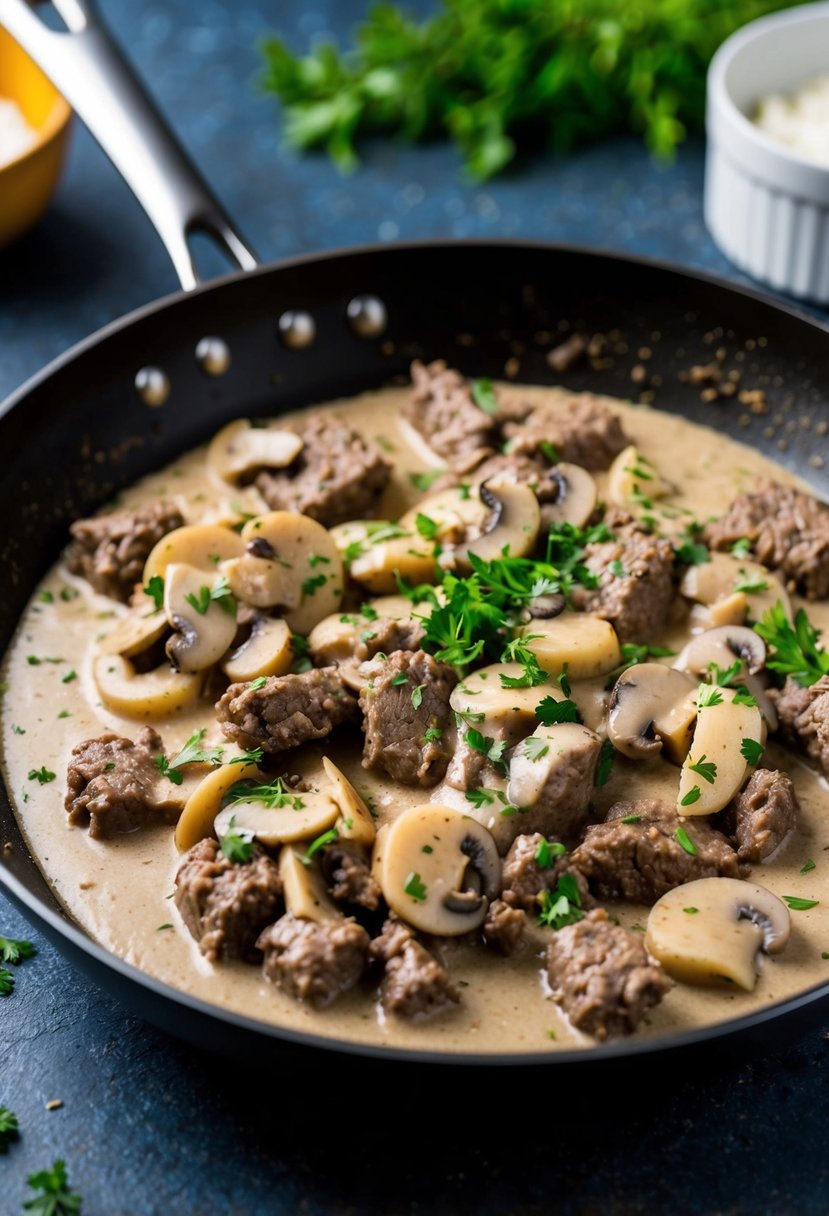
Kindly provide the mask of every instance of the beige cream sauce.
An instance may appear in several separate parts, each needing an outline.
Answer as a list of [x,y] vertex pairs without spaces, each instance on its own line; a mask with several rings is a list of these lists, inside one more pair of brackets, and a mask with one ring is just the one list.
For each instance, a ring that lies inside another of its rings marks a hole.
[[[107,842],[92,842],[84,829],[68,827],[63,806],[64,776],[71,747],[110,728],[134,738],[141,725],[108,712],[99,703],[89,672],[94,640],[112,626],[112,601],[96,596],[58,565],[49,573],[31,601],[6,660],[7,691],[2,721],[4,765],[25,837],[61,903],[79,924],[107,949],[150,974],[201,999],[280,1026],[340,1039],[451,1052],[536,1052],[592,1043],[572,1030],[551,999],[542,977],[543,930],[514,960],[505,960],[480,947],[447,941],[444,953],[454,979],[462,984],[462,1009],[416,1028],[382,1014],[368,989],[349,994],[328,1010],[319,1013],[298,1004],[262,980],[260,969],[238,963],[213,966],[203,960],[170,899],[178,860],[170,828],[142,831]],[[822,900],[814,910],[792,913],[793,935],[784,955],[765,961],[755,993],[745,994],[676,985],[637,1034],[650,1035],[722,1021],[804,990],[829,977],[829,962],[820,957],[829,947],[829,797],[826,784],[794,756],[769,747],[766,763],[784,765],[794,776],[803,810],[800,829],[773,864],[756,867],[751,877],[778,893]],[[736,493],[761,473],[792,481],[791,476],[749,448],[672,415],[614,401],[608,401],[642,452],[682,490],[666,502],[704,519],[722,512]],[[407,474],[436,463],[398,415],[403,390],[386,390],[331,405],[367,437],[376,439],[395,462],[394,476],[379,514],[392,518],[417,497]],[[163,498],[180,504],[189,522],[198,522],[222,497],[206,478],[202,448],[126,491],[121,502],[126,506]],[[655,795],[675,799],[679,770],[662,760],[650,766],[617,759],[610,783],[601,792],[601,810],[618,798]],[[430,795],[398,788],[361,770],[359,735],[346,744],[326,747],[360,788],[373,792],[382,821]],[[210,738],[221,739],[209,701],[157,725],[172,756],[193,731],[206,724]],[[505,398],[567,401],[563,391],[503,385]],[[625,926],[645,925],[648,909],[624,906],[616,910]],[[318,770],[322,749],[308,748],[298,768],[310,774]],[[29,770],[46,765],[58,777],[44,786],[28,778]],[[829,627],[828,607],[814,604],[808,611],[819,626]],[[64,603],[58,592],[71,584],[81,595]],[[28,655],[61,659],[61,663],[28,664]],[[812,857],[817,867],[803,877],[798,871]],[[54,604],[38,599],[44,589],[54,593]],[[77,680],[63,682],[70,669],[78,672]],[[663,639],[678,650],[682,638]]]

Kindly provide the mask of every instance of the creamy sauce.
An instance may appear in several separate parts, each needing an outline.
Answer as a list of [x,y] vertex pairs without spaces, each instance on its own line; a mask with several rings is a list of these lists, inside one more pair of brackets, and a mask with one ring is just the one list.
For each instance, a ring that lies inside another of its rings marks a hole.
[[[263,980],[260,969],[240,963],[208,964],[181,921],[171,896],[179,860],[170,827],[145,830],[103,842],[90,840],[85,829],[68,826],[63,806],[64,776],[72,747],[108,728],[135,739],[142,724],[115,715],[101,705],[90,675],[92,640],[105,633],[124,610],[57,566],[50,571],[30,602],[5,661],[6,699],[1,723],[5,776],[27,843],[61,903],[76,922],[107,949],[156,978],[207,1001],[267,1023],[340,1040],[450,1052],[520,1053],[590,1046],[593,1041],[573,1030],[550,998],[543,975],[543,931],[533,930],[522,953],[509,960],[461,941],[446,941],[442,953],[464,1000],[458,1011],[415,1027],[383,1015],[369,987],[355,990],[321,1013],[300,1005]],[[829,978],[829,898],[824,898],[829,857],[829,801],[826,783],[794,755],[769,744],[764,764],[785,768],[794,778],[802,809],[799,828],[774,861],[754,868],[750,878],[779,894],[822,900],[813,910],[792,912],[793,935],[783,955],[765,960],[754,994],[675,985],[636,1034],[648,1036],[721,1022],[799,993]],[[683,527],[691,515],[702,521],[719,514],[760,475],[792,483],[793,476],[749,448],[678,417],[606,399],[641,452],[680,489],[652,512],[672,514],[667,526]],[[396,468],[377,515],[393,519],[418,498],[408,474],[440,464],[398,415],[404,389],[367,394],[331,406],[368,439],[379,441]],[[291,769],[316,774],[325,751],[359,788],[372,794],[383,822],[414,803],[441,800],[440,791],[406,790],[361,769],[362,736],[356,729],[323,746],[305,747]],[[163,498],[179,505],[188,522],[198,522],[216,508],[220,495],[205,475],[203,448],[125,491],[119,505],[128,508]],[[667,762],[634,763],[617,756],[610,782],[596,794],[600,813],[620,798],[656,796],[674,802],[680,770]],[[208,741],[222,741],[209,700],[157,725],[171,756],[196,729],[208,726]],[[500,388],[504,400],[567,400],[564,391],[511,385]],[[649,909],[617,904],[613,909],[625,927],[645,926]],[[829,629],[828,605],[819,603],[808,610],[817,627]],[[58,776],[44,785],[28,775],[43,766]],[[678,651],[687,633],[656,640]],[[804,876],[799,872],[809,858],[817,865]],[[191,772],[184,782],[195,783],[202,774]]]

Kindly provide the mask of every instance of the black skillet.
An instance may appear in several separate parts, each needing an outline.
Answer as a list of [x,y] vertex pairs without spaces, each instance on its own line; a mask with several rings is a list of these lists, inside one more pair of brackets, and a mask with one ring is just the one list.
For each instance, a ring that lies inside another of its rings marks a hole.
[[[443,357],[469,375],[499,377],[652,398],[655,408],[666,408],[750,443],[808,478],[825,497],[829,484],[821,459],[829,417],[828,327],[762,296],[652,262],[583,249],[510,242],[441,242],[350,250],[260,266],[151,105],[86,0],[56,0],[68,31],[49,32],[23,0],[0,0],[0,21],[54,80],[132,186],[170,252],[184,290],[114,323],[64,354],[7,400],[0,413],[0,444],[7,470],[0,484],[0,565],[5,577],[0,603],[0,652],[6,649],[35,583],[57,556],[72,520],[95,510],[118,490],[203,440],[234,416],[265,415],[403,380],[412,357]],[[0,803],[0,881],[8,895],[66,956],[139,1014],[198,1045],[274,1058],[290,1044],[386,1058],[447,1062],[440,1054],[357,1046],[290,1032],[216,1008],[162,984],[103,950],[65,916],[26,847],[4,791]],[[726,1041],[778,1039],[825,1010],[828,983],[725,1025],[576,1051],[484,1058],[489,1063],[585,1064]],[[612,335],[602,352],[562,375],[553,373],[544,355],[572,329]],[[243,271],[203,287],[188,248],[188,236],[197,229],[211,234]],[[763,395],[706,402],[687,370],[714,361],[741,375],[740,390]],[[452,1053],[451,1063],[482,1063],[483,1056]]]

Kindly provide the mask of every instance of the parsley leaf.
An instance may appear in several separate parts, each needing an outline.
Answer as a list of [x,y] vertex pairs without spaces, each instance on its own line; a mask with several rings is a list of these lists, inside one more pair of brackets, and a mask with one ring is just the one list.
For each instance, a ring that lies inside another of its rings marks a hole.
[[315,838],[309,845],[301,859],[305,865],[310,865],[315,854],[322,848],[334,842],[340,837],[336,827],[332,827]]
[[697,705],[698,709],[715,706],[723,703],[723,698],[719,689],[715,685],[701,684],[698,691],[697,698]]
[[236,764],[245,764],[249,763],[258,764],[262,761],[264,753],[262,747],[257,747],[230,759],[228,763],[231,765]]
[[544,725],[549,726],[561,723],[580,722],[581,717],[576,703],[569,699],[557,700],[551,696],[546,696],[535,709],[536,715]]
[[56,773],[49,770],[44,766],[39,769],[31,769],[28,774],[28,780],[36,780],[39,784],[44,785],[53,781],[56,777]]
[[559,878],[554,891],[544,890],[541,895],[541,909],[539,915],[539,924],[557,930],[583,919],[584,913],[581,909],[581,896],[576,879],[570,873],[564,873]]
[[[685,829],[680,824],[675,831],[675,838],[685,852],[691,855],[696,855],[698,851],[696,845],[692,842]],[[685,799],[682,805],[686,805]]]
[[409,480],[415,488],[422,492],[426,492],[431,486],[435,480],[442,476],[445,471],[443,468],[439,469],[419,472],[409,474]]
[[231,786],[222,799],[223,806],[241,802],[245,803],[252,802],[261,803],[269,809],[280,809],[287,806],[294,810],[304,810],[305,803],[301,796],[285,785],[281,778],[277,778],[273,781],[265,784],[259,784],[249,779],[243,779]]
[[753,766],[758,764],[764,753],[764,746],[756,740],[746,737],[741,742],[740,748],[741,754],[748,764]]
[[415,523],[417,531],[421,537],[428,541],[434,540],[438,534],[439,528],[438,522],[419,511],[416,516]]
[[500,793],[497,789],[481,788],[468,789],[465,793],[466,800],[479,809],[485,806],[494,804]]
[[144,594],[153,600],[155,611],[159,611],[163,606],[165,581],[161,576],[153,575],[142,589]]
[[541,869],[548,869],[552,868],[556,858],[564,855],[566,851],[565,846],[560,842],[551,842],[542,837],[538,844],[534,856],[535,861]]
[[28,1175],[27,1181],[29,1188],[43,1193],[25,1201],[23,1205],[24,1210],[35,1216],[74,1216],[81,1211],[82,1197],[71,1191],[64,1160],[57,1159],[50,1169]]
[[0,936],[0,963],[18,964],[22,960],[32,957],[35,953],[35,949],[31,942],[24,940],[16,940]]
[[424,742],[429,743],[438,742],[442,737],[443,732],[441,728],[433,726],[429,726],[424,733]]
[[492,415],[498,414],[499,406],[491,379],[482,378],[471,382],[470,388],[472,397],[476,405],[485,413]]
[[482,734],[473,727],[469,727],[464,734],[464,740],[468,746],[485,756],[494,766],[506,770],[506,765],[503,757],[507,746],[506,740],[497,741]]
[[418,710],[421,706],[423,698],[423,690],[427,685],[423,683],[412,689],[411,696],[411,702],[414,710]]
[[731,555],[742,558],[749,556],[751,549],[751,543],[747,538],[743,537],[734,542],[730,549]]
[[713,762],[707,762],[704,753],[696,763],[688,763],[688,768],[699,775],[708,783],[712,784],[716,781],[717,773],[717,765]]
[[405,879],[403,887],[404,893],[408,895],[417,902],[425,902],[427,895],[427,888],[421,879],[419,873],[411,871]]
[[222,610],[231,617],[235,617],[237,612],[237,605],[226,576],[221,576],[212,587],[205,585],[201,585],[197,593],[187,593],[184,598],[198,614],[205,616],[212,603],[217,603]]
[[615,754],[615,749],[610,739],[605,739],[602,743],[599,755],[599,759],[594,783],[596,787],[602,787],[606,784],[610,777]]
[[809,872],[810,872],[816,868],[816,864],[813,859],[809,858],[800,869],[799,874],[804,875]]
[[742,576],[735,584],[734,588],[735,592],[741,592],[748,595],[757,594],[761,594],[769,589],[769,580],[756,577],[752,578],[744,568],[740,568],[740,575]]
[[625,643],[621,644],[622,664],[614,670],[613,676],[616,677],[632,666],[645,662],[651,658],[671,657],[675,652],[668,648],[660,646],[651,646],[646,644]]
[[792,896],[785,895],[781,896],[791,910],[806,910],[818,906],[821,901]]
[[698,802],[702,794],[699,786],[695,785],[688,791],[680,801],[680,806],[688,806]]
[[250,861],[253,853],[253,833],[248,830],[236,827],[236,816],[232,815],[229,821],[228,829],[222,837],[220,844],[221,850],[225,857],[235,864],[244,864]]
[[0,1153],[6,1152],[7,1146],[7,1142],[11,1139],[16,1137],[18,1133],[18,1120],[16,1115],[9,1109],[0,1105]]
[[760,621],[753,628],[773,651],[766,664],[770,669],[784,676],[789,675],[802,686],[810,686],[829,673],[829,653],[817,644],[821,633],[810,622],[806,613],[802,608],[797,611],[793,625],[789,621],[783,604],[778,600],[773,608],[767,610]]
[[323,586],[328,580],[328,576],[324,574],[310,576],[302,581],[301,588],[303,598],[308,598],[316,594],[316,591]]
[[516,677],[500,674],[500,683],[503,688],[523,688],[534,687],[547,681],[548,675],[541,667],[536,655],[527,644],[541,635],[524,635],[509,642],[502,653],[501,662],[518,662],[524,669],[521,676]]
[[11,994],[14,988],[15,978],[11,971],[4,967],[0,967],[0,996],[7,996]]
[[676,557],[681,563],[689,565],[696,564],[702,564],[710,562],[710,555],[707,546],[690,541],[687,541],[675,549]]
[[177,770],[185,765],[193,763],[208,763],[214,766],[222,764],[223,747],[217,746],[205,749],[201,746],[208,728],[202,728],[190,736],[177,756],[170,760],[162,755],[156,757],[154,762],[163,775],[167,776],[170,781],[177,785],[181,784],[183,779],[181,774]]
[[541,737],[533,735],[525,739],[522,746],[524,755],[531,761],[535,762],[541,759],[549,753],[549,743]]

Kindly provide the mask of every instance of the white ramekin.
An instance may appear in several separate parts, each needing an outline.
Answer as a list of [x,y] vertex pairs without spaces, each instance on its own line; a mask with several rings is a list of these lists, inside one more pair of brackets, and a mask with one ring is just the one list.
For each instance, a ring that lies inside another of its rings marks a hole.
[[829,303],[829,169],[796,155],[758,129],[747,116],[763,96],[776,93],[790,94],[814,77],[829,73],[829,3],[813,3],[756,20],[729,38],[717,52],[709,68],[706,123],[708,136],[704,203],[706,223],[715,241],[731,261],[755,278],[779,290],[820,303]]

